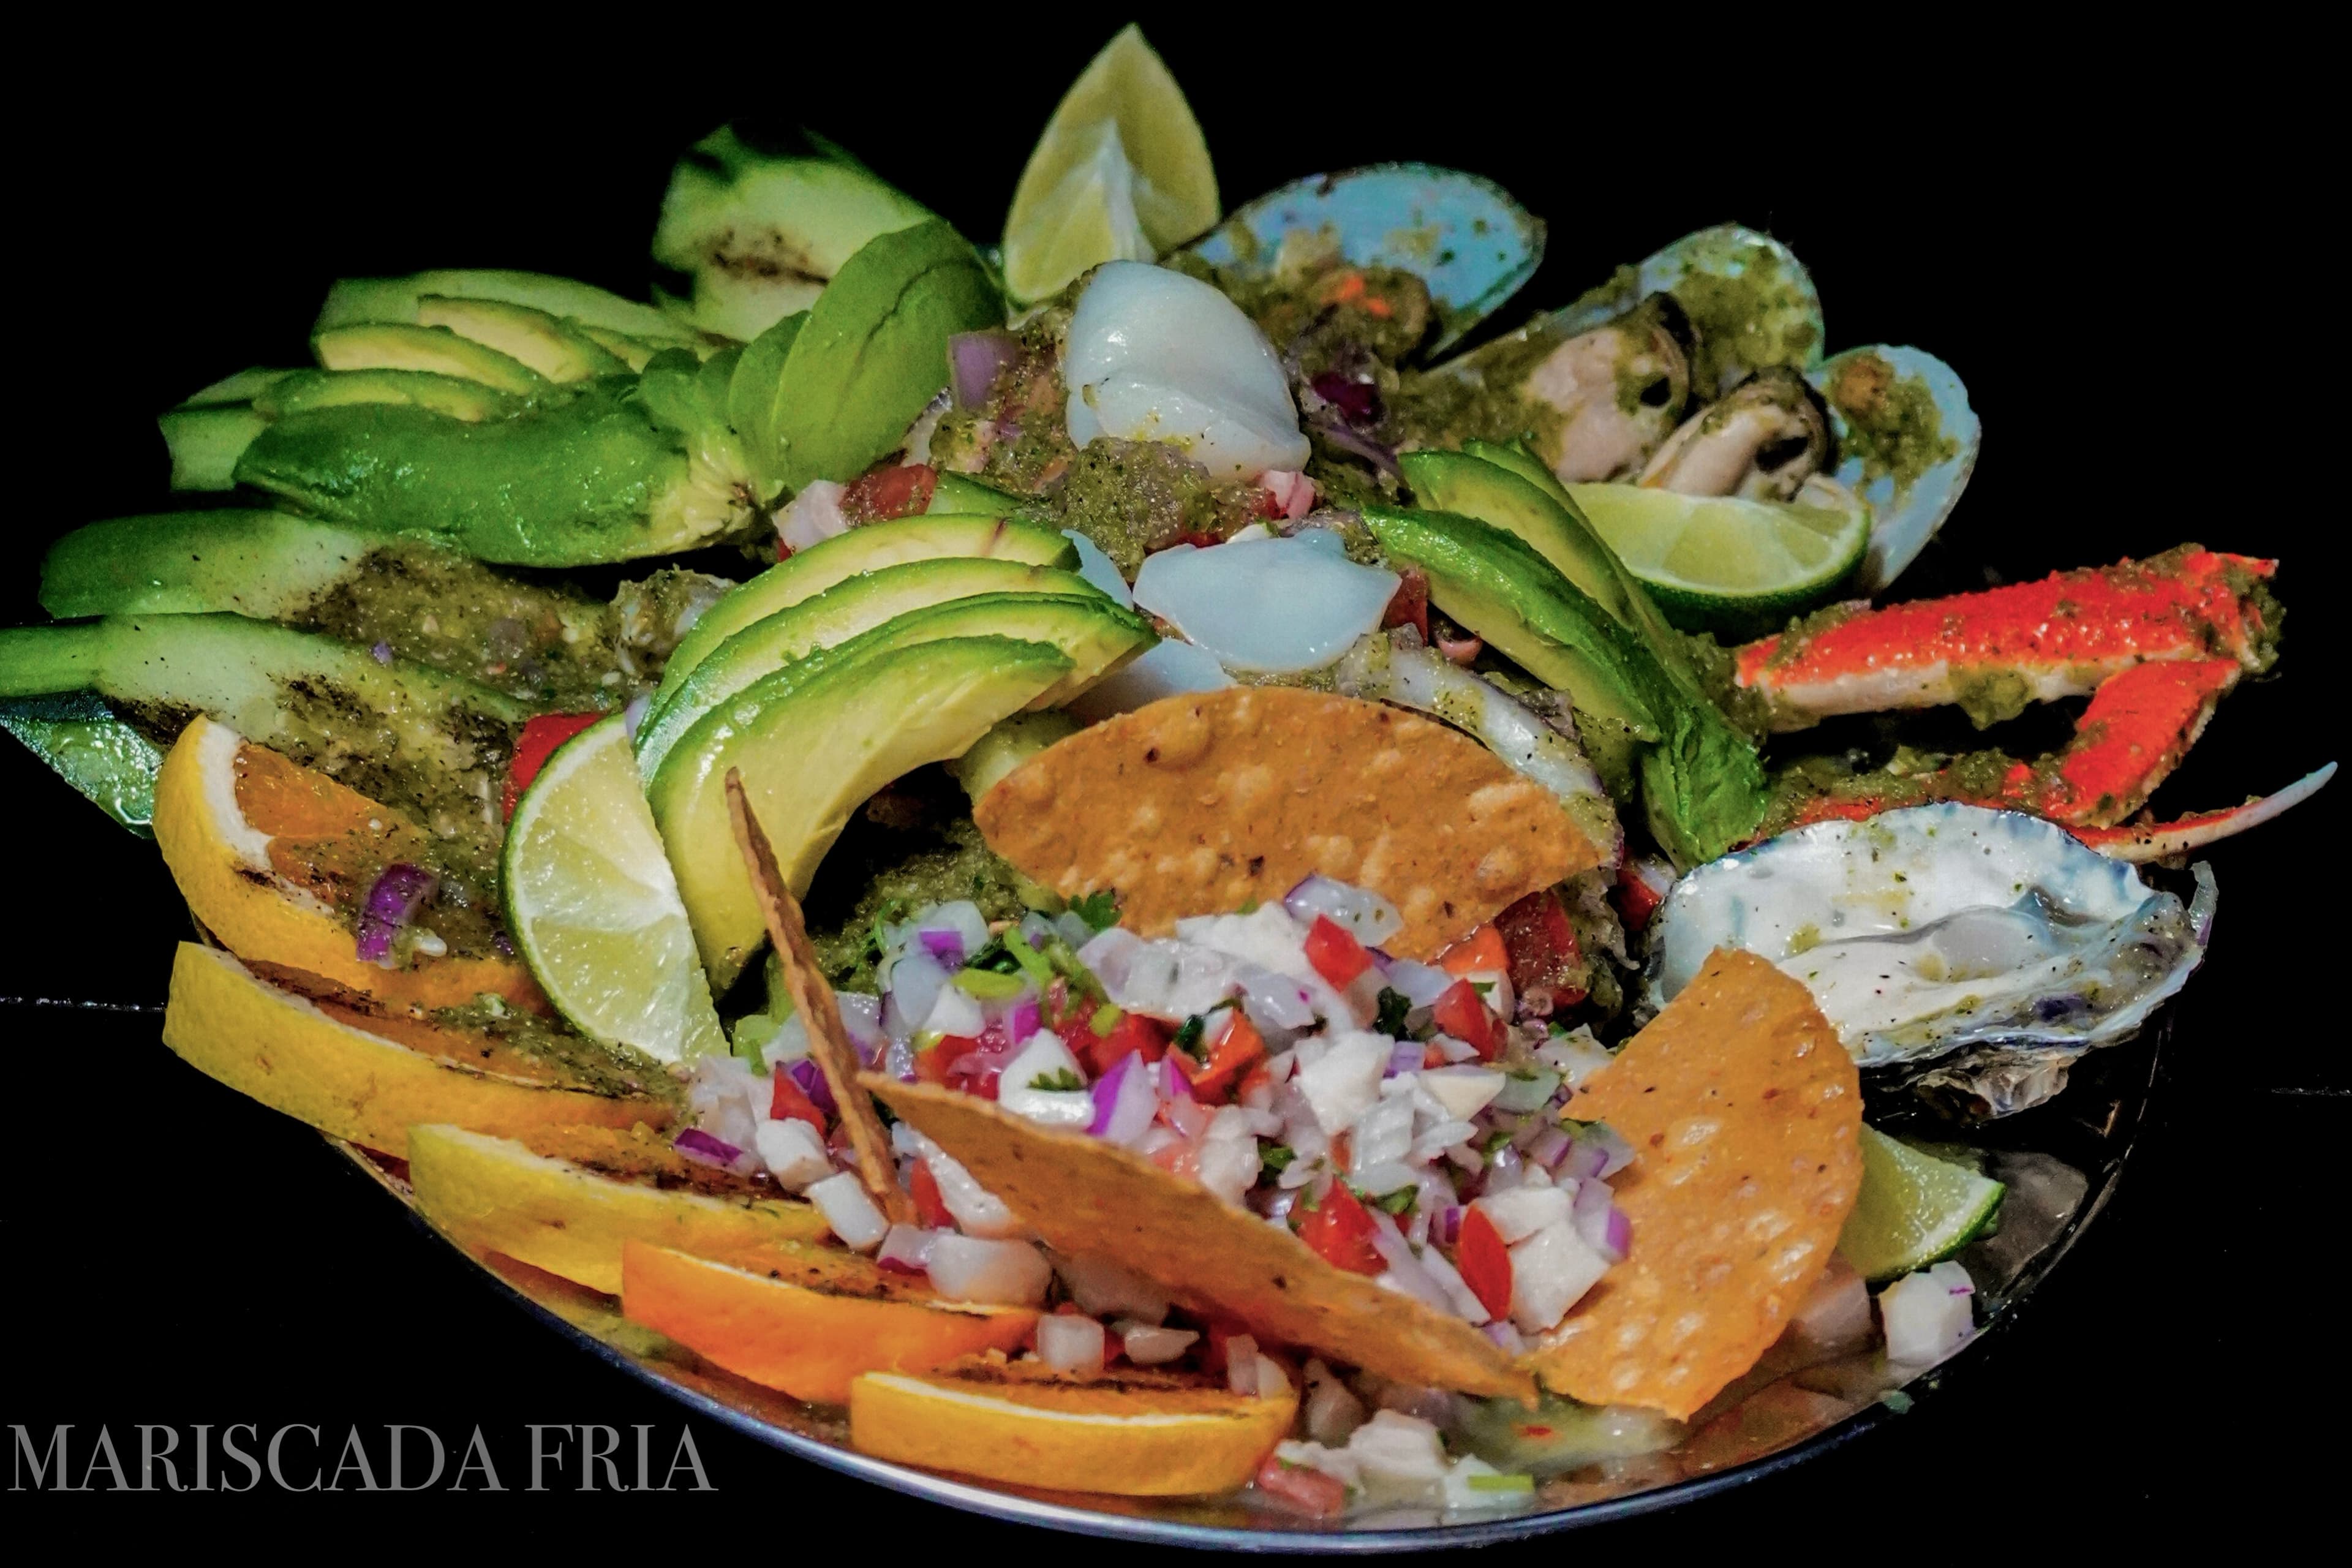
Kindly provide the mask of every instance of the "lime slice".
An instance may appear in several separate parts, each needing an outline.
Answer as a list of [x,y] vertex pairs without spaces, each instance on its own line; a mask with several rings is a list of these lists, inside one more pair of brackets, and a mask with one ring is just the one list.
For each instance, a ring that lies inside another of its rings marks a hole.
[[1845,1224],[1837,1247],[1855,1269],[1873,1281],[1897,1278],[1952,1257],[1990,1228],[2004,1194],[2004,1185],[1963,1166],[1922,1152],[1864,1125],[1861,1130],[1863,1175],[1858,1199]]
[[1864,558],[1872,518],[1865,504],[1841,509],[1721,497],[1693,497],[1626,484],[1580,484],[1568,487],[1578,508],[1651,593],[1671,621],[1686,630],[1710,630],[1740,637],[1756,635],[1835,597]]
[[1049,298],[1094,265],[1115,259],[1149,259],[1214,226],[1220,215],[1214,174],[1202,131],[1174,79],[1132,24],[1097,55],[1062,100],[1025,166],[1006,222],[1003,249],[1005,283],[1013,299],[1027,303]]
[[675,878],[644,795],[627,731],[617,714],[581,732],[554,753],[518,803],[503,852],[508,916],[522,956],[550,1000],[572,1026],[599,1043],[625,1045],[665,1063],[727,1049]]

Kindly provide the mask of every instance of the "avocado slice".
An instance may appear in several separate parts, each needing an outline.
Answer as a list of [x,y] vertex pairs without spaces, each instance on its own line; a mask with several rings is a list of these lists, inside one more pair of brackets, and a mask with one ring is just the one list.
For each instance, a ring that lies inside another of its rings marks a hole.
[[684,335],[679,322],[659,309],[571,279],[523,271],[487,269],[440,269],[397,277],[340,279],[331,286],[312,330],[314,333],[362,322],[415,322],[423,296],[510,302],[572,321],[580,325],[667,342]]
[[[604,377],[547,392],[510,417],[470,425],[417,406],[369,403],[315,409],[281,419],[256,437],[237,462],[236,479],[320,517],[372,531],[424,533],[487,562],[541,567],[575,566],[665,554],[700,544],[747,521],[752,509],[740,453],[724,425],[666,423],[669,406],[654,396],[656,372],[675,359],[698,371],[689,354],[658,355],[643,378]],[[708,419],[691,396],[680,401],[678,419]],[[492,352],[442,332],[446,340],[486,354]]]
[[760,460],[794,492],[819,479],[847,481],[898,447],[911,425],[949,380],[948,339],[959,332],[1003,323],[1003,296],[976,252],[950,225],[937,220],[879,235],[846,259],[789,343],[768,411],[766,451]]
[[652,702],[656,710],[721,643],[751,624],[821,593],[854,575],[908,562],[945,557],[982,557],[1069,570],[1076,566],[1077,553],[1067,539],[1049,530],[990,516],[927,515],[861,526],[798,552],[737,587],[703,614],[672,653]]
[[1027,760],[1083,728],[1079,721],[1059,710],[1016,713],[997,724],[961,756],[948,765],[974,805],[999,781]]
[[740,769],[750,805],[768,833],[791,889],[804,893],[818,864],[860,804],[890,781],[921,765],[959,756],[998,721],[1023,709],[1069,674],[1073,661],[1056,647],[984,635],[879,648],[847,643],[773,672],[701,720],[672,752],[649,789],[649,798],[716,994],[731,985],[765,940],[762,920],[734,839],[723,784],[728,772]]
[[688,151],[674,168],[652,244],[654,262],[669,273],[670,291],[656,290],[673,312],[702,329],[749,342],[786,315],[809,308],[853,255],[877,235],[909,227],[932,216],[929,210],[877,176],[836,144],[806,132],[776,139],[741,135],[731,125],[722,127]]
[[175,408],[158,416],[158,427],[165,442],[171,463],[170,488],[176,491],[226,491],[236,488],[235,468],[245,450],[268,426],[268,420],[247,404],[221,404]]
[[[701,715],[774,668],[871,629],[908,612],[981,595],[995,599],[1024,594],[1080,598],[1099,597],[1098,591],[1074,573],[999,558],[951,556],[908,562],[859,574],[735,632],[651,706],[637,731],[635,744],[640,765],[649,775],[675,742]],[[1144,637],[1139,651],[1153,639],[1143,621],[1121,612]]]
[[931,499],[925,510],[930,513],[982,513],[992,515],[1009,515],[1028,504],[1027,500],[982,483],[964,474],[942,470],[937,474]]
[[361,403],[404,404],[471,423],[509,416],[525,406],[523,400],[475,381],[423,371],[381,369],[356,371],[299,371],[288,375],[257,398],[254,410],[271,421],[311,410]]
[[772,416],[790,350],[810,317],[805,310],[782,318],[745,346],[730,380],[728,409],[730,423],[745,443],[751,462],[761,476],[781,489],[783,481],[776,459],[777,451]]
[[261,367],[252,367],[226,377],[202,389],[183,401],[177,407],[184,409],[232,404],[249,404],[282,379],[296,373],[289,370]]
[[641,371],[656,354],[669,349],[681,349],[697,353],[698,358],[708,358],[719,345],[709,339],[697,339],[684,336],[651,337],[621,332],[572,318],[563,318],[564,325],[589,340],[623,363],[631,372]]
[[270,510],[226,509],[127,517],[93,523],[67,533],[52,545],[42,561],[39,601],[44,610],[60,620],[127,614],[182,614],[229,611],[269,620],[320,596],[348,577],[376,541],[362,533]]
[[151,838],[154,782],[163,753],[152,742],[113,713],[101,699],[83,691],[67,695],[12,699],[0,702],[0,727],[13,734],[58,775],[136,836]]
[[[1472,517],[1514,534],[1550,563],[1562,575],[1625,627],[1641,630],[1612,553],[1574,510],[1553,500],[1511,469],[1471,453],[1423,450],[1403,454],[1398,461],[1418,503],[1432,509]],[[1507,450],[1486,443],[1477,444],[1489,451]]]
[[570,329],[559,318],[539,310],[508,301],[462,299],[428,295],[419,298],[416,321],[420,326],[445,328],[460,336],[509,356],[550,381],[562,384],[598,375],[630,374],[630,366],[593,340]]
[[332,328],[313,336],[313,351],[321,367],[333,371],[384,369],[429,372],[475,382],[519,396],[530,396],[544,390],[548,384],[542,376],[513,357],[443,328],[404,323],[365,323]]

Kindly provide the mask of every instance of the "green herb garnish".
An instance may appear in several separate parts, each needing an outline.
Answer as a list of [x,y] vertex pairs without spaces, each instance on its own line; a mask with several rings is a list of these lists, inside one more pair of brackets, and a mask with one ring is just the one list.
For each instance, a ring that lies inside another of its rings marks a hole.
[[1410,1001],[1404,994],[1391,988],[1382,987],[1378,994],[1375,1030],[1394,1038],[1404,1038],[1406,1016],[1411,1009]]
[[1070,901],[1068,909],[1097,932],[1109,929],[1118,923],[1117,892],[1109,889],[1104,889]]
[[1417,1201],[1417,1189],[1405,1186],[1375,1200],[1376,1206],[1391,1215],[1401,1215],[1412,1211]]
[[1069,1068],[1059,1068],[1049,1072],[1040,1074],[1031,1079],[1027,1087],[1033,1090],[1055,1091],[1076,1091],[1086,1087],[1076,1073]]
[[1194,1015],[1187,1017],[1176,1032],[1171,1043],[1172,1047],[1198,1059],[1201,1056],[1201,1043],[1205,1031],[1205,1018],[1200,1015]]
[[1276,1143],[1264,1146],[1261,1152],[1261,1181],[1272,1181],[1296,1161],[1297,1154],[1294,1149],[1286,1145]]

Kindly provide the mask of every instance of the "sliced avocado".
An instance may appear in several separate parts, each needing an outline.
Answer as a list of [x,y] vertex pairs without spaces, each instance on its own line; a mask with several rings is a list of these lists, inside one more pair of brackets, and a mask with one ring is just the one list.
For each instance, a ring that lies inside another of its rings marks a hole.
[[659,707],[720,644],[750,625],[823,592],[854,575],[908,562],[945,557],[983,557],[1068,570],[1076,566],[1076,551],[1065,537],[1049,530],[992,517],[925,515],[862,526],[802,551],[737,587],[703,614],[672,653],[653,703]]
[[225,378],[202,389],[183,401],[178,406],[184,409],[231,404],[249,404],[283,378],[296,373],[289,370],[254,367]]
[[782,479],[777,464],[772,416],[786,361],[794,342],[810,317],[806,310],[783,317],[745,346],[730,380],[729,391],[729,420],[745,443],[751,460],[764,479],[772,479],[781,489]]
[[949,381],[948,342],[957,332],[1003,324],[1004,306],[1000,289],[969,243],[944,222],[931,221],[875,237],[846,260],[790,343],[770,405],[767,466],[793,492],[818,479],[847,481],[898,447],[914,420]]
[[959,756],[997,722],[1024,708],[1068,675],[1072,661],[1055,647],[987,635],[877,649],[845,645],[774,671],[703,719],[679,742],[647,792],[715,992],[723,992],[739,975],[764,941],[763,922],[733,837],[724,787],[727,773],[740,769],[750,805],[772,842],[786,879],[795,894],[805,891],[818,864],[860,804],[888,782],[917,767]]
[[188,614],[226,610],[267,620],[315,598],[345,579],[375,542],[364,533],[269,510],[224,509],[127,517],[90,524],[63,535],[50,547],[42,563],[39,604],[59,620],[128,614]]
[[562,384],[597,375],[628,374],[631,367],[593,340],[568,328],[560,319],[542,310],[507,301],[461,299],[427,295],[418,300],[417,325],[444,328],[518,361],[549,381]]
[[473,424],[509,416],[524,406],[523,400],[474,381],[423,371],[366,370],[362,371],[300,371],[289,375],[257,398],[254,410],[271,420],[312,410],[360,403],[406,404]]
[[612,376],[553,390],[509,418],[469,425],[411,405],[364,404],[319,409],[281,419],[257,437],[237,463],[236,479],[325,519],[375,531],[424,533],[488,562],[530,566],[572,566],[662,555],[705,542],[749,519],[748,475],[730,466],[730,432],[689,436],[662,423],[643,383]]
[[1027,505],[1025,500],[957,472],[941,471],[937,474],[931,500],[926,510],[929,513],[969,513],[1007,516]]
[[1363,518],[1389,555],[1421,566],[1428,574],[1431,598],[1441,609],[1549,685],[1569,693],[1574,705],[1626,724],[1643,740],[1655,740],[1664,733],[1647,677],[1645,652],[1628,631],[1519,538],[1477,520],[1446,512],[1367,506]]
[[322,368],[334,371],[383,369],[428,372],[477,382],[502,392],[526,397],[544,390],[549,383],[517,359],[442,328],[404,323],[363,323],[330,329],[313,337],[313,350]]
[[705,712],[782,664],[849,639],[908,612],[978,595],[1039,595],[1087,597],[1097,592],[1076,574],[1007,559],[951,556],[908,562],[859,574],[734,632],[675,687],[666,684],[638,728],[635,743],[640,766],[650,774],[678,737]]
[[145,732],[161,739],[174,736],[192,713],[203,712],[304,765],[330,763],[340,782],[402,811],[444,837],[488,887],[494,883],[500,831],[494,808],[517,735],[531,707],[471,681],[404,661],[382,664],[364,648],[234,615],[142,615],[80,623],[0,630],[0,699],[96,692]]
[[[1612,554],[1572,510],[1559,504],[1513,470],[1468,453],[1424,450],[1403,454],[1399,462],[1418,503],[1430,509],[1472,517],[1511,532],[1536,550],[1572,584],[1629,629],[1640,629]],[[1481,442],[1489,450],[1507,450]]]
[[875,175],[836,145],[807,133],[774,142],[744,138],[728,125],[690,148],[674,168],[651,248],[656,264],[672,273],[679,295],[667,297],[672,310],[702,329],[749,341],[783,317],[808,308],[853,255],[877,235],[908,227],[932,216],[927,209]]
[[88,692],[0,700],[0,727],[13,734],[67,783],[134,834],[151,838],[154,781],[163,755],[160,749],[113,712],[100,698]]
[[997,724],[966,752],[948,766],[974,804],[1013,769],[1061,740],[1077,732],[1084,726],[1059,710],[1017,713]]
[[698,358],[706,358],[719,346],[707,339],[698,340],[684,336],[656,338],[625,333],[567,317],[563,323],[604,349],[624,363],[631,371],[642,371],[655,355],[668,349],[683,349],[696,353]]
[[235,488],[235,467],[247,447],[267,426],[269,420],[245,403],[179,407],[159,416],[157,422],[171,459],[170,488],[176,491],[226,491]]
[[422,296],[504,301],[525,306],[596,328],[665,341],[679,334],[679,323],[659,309],[571,279],[521,271],[478,269],[441,269],[402,277],[340,279],[331,286],[312,332],[362,322],[415,322]]

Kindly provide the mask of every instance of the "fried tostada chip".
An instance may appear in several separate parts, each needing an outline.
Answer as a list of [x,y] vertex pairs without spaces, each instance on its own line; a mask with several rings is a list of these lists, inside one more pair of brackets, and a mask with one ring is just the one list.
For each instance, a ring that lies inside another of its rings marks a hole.
[[1616,1203],[1632,1223],[1629,1253],[1527,1358],[1550,1389],[1588,1404],[1642,1405],[1685,1419],[1759,1361],[1828,1264],[1860,1186],[1861,1100],[1857,1069],[1804,985],[1752,953],[1717,950],[1696,978],[1606,1067],[1593,1074],[1567,1109],[1572,1118],[1605,1121],[1636,1150],[1633,1164],[1612,1179]]
[[1384,894],[1403,915],[1403,930],[1384,946],[1402,956],[1427,959],[1521,897],[1601,863],[1605,853],[1575,826],[1552,795],[1466,736],[1428,719],[1374,702],[1296,689],[1244,687],[1168,698],[1063,740],[1015,769],[978,801],[973,815],[992,849],[1066,898],[1115,889],[1124,924],[1145,935],[1165,935],[1179,917],[1225,912],[1280,897],[1314,872]]

